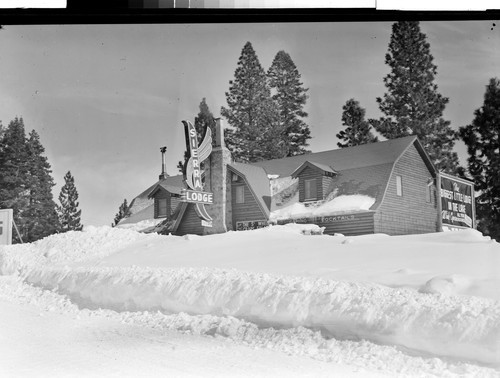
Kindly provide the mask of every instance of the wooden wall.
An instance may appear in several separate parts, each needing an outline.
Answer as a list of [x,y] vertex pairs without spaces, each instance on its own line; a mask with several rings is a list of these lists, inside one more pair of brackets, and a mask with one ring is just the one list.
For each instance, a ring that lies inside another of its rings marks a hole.
[[[154,218],[159,218],[158,213],[159,215],[159,206],[158,199],[167,199],[167,217],[170,217],[181,201],[180,200],[180,196],[175,196],[170,193],[166,190],[161,187],[154,196]],[[160,217],[163,218],[165,217]]]
[[[321,227],[325,227],[324,234],[332,235],[338,233],[348,236],[353,236],[367,234],[374,234],[374,211],[367,211],[365,212],[360,212],[345,214],[341,214],[311,218],[296,219],[294,223],[312,223]],[[284,221],[278,221],[278,224],[293,223],[289,220]]]
[[[431,201],[427,203],[426,196],[427,186],[428,180],[432,177],[416,148],[412,144],[396,164],[392,173],[385,196],[375,215],[375,232],[392,235],[413,234],[433,232],[437,232],[437,220],[438,212],[434,194],[431,197]],[[396,175],[402,176],[402,196],[397,196],[396,191]]]
[[196,212],[194,204],[189,203],[184,213],[180,224],[175,233],[177,235],[183,235],[190,234],[203,235],[204,228],[201,224],[201,220],[198,216]]
[[323,199],[323,184],[322,179],[323,175],[321,171],[313,169],[308,166],[303,169],[298,176],[299,180],[299,201],[304,203],[305,199],[305,181],[307,180],[316,179],[317,194],[317,198],[314,200],[319,200]]
[[[159,205],[158,200],[163,199],[167,199],[167,214],[169,213],[168,209],[172,207],[171,206],[170,193],[165,190],[166,189],[160,188],[156,193],[154,196],[154,218],[159,218]],[[162,218],[166,218],[163,215]],[[170,213],[171,215],[171,210]]]
[[181,202],[181,200],[180,196],[175,196],[171,195],[170,200],[170,215],[174,212],[177,207]]
[[[240,180],[239,182],[233,182],[231,185],[232,192],[231,195],[232,219],[233,229],[236,229],[236,222],[241,221],[254,221],[267,220],[267,218],[261,209],[257,201],[254,197],[250,189],[244,181]],[[235,188],[238,186],[244,186],[244,203],[236,203],[236,199]]]
[[374,234],[374,212],[362,212],[364,213],[344,214],[329,217],[327,216],[321,218],[325,221],[317,223],[321,227],[325,227],[324,234],[332,235],[335,233],[339,233],[348,236],[353,236],[367,234]]

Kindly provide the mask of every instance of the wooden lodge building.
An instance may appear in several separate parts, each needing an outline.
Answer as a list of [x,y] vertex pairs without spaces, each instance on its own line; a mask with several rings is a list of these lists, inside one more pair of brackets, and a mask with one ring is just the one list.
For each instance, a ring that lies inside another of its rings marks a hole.
[[152,231],[174,235],[195,234],[202,235],[257,228],[271,224],[300,223],[314,223],[325,228],[324,234],[357,235],[375,233],[394,235],[425,233],[440,231],[441,223],[437,171],[417,137],[413,136],[358,146],[248,164],[235,163],[220,137],[223,133],[219,121],[216,132],[219,136],[209,158],[205,161],[204,180],[204,191],[214,193],[213,204],[205,207],[213,220],[210,228],[203,225],[195,209],[195,204],[180,201],[184,184],[182,175],[168,176],[163,171],[160,180],[135,198],[131,205],[133,215],[122,223],[134,223],[143,219],[160,218],[164,220]]

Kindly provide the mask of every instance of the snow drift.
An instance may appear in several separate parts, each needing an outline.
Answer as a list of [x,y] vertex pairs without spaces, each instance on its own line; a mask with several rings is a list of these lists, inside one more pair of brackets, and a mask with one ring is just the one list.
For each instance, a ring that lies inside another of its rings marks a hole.
[[[439,356],[446,356],[496,365],[500,364],[500,303],[493,299],[470,296],[447,295],[447,291],[441,287],[446,281],[450,285],[461,285],[468,280],[447,275],[437,276],[417,291],[407,288],[393,288],[369,282],[348,282],[318,277],[258,272],[256,261],[249,265],[254,271],[189,266],[170,268],[155,267],[154,260],[148,260],[148,266],[102,266],[107,261],[124,257],[139,264],[147,254],[145,249],[149,248],[160,262],[160,256],[175,259],[175,254],[168,253],[169,248],[191,257],[191,263],[198,262],[188,249],[197,245],[210,260],[209,251],[214,251],[215,259],[220,265],[222,256],[232,256],[241,263],[243,257],[252,260],[251,250],[240,255],[231,249],[236,244],[263,250],[270,259],[280,246],[270,243],[271,237],[282,241],[290,256],[307,259],[312,249],[339,246],[350,248],[368,238],[373,261],[378,259],[374,242],[383,243],[398,243],[399,248],[413,240],[423,240],[429,247],[438,240],[448,245],[472,244],[476,248],[468,248],[472,263],[479,247],[499,252],[497,243],[492,244],[475,231],[461,233],[398,237],[391,237],[378,235],[352,238],[324,236],[305,236],[299,232],[302,226],[295,226],[226,234],[207,237],[182,237],[147,235],[124,229],[89,228],[82,232],[55,235],[29,245],[3,247],[0,251],[0,271],[4,274],[17,273],[28,282],[67,295],[81,307],[93,309],[104,308],[120,311],[160,311],[166,314],[186,313],[196,315],[230,316],[256,324],[260,328],[273,327],[277,328],[304,327],[321,332],[324,336],[348,340],[366,339],[381,344],[391,344]],[[302,241],[310,248],[292,251],[286,240],[296,246]],[[125,252],[132,246],[134,250],[133,259]],[[223,250],[227,255],[218,255],[215,250]],[[315,263],[322,267],[322,259]],[[343,245],[348,239],[354,242]]]

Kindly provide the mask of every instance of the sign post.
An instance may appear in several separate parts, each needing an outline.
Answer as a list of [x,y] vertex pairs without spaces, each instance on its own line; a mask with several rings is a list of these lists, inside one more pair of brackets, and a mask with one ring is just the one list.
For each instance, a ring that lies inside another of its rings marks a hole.
[[438,204],[439,214],[439,221],[442,231],[449,230],[456,230],[466,228],[476,228],[475,213],[475,207],[474,186],[472,182],[442,173],[439,173],[438,180],[439,200]]
[[8,245],[12,244],[12,237],[13,215],[13,209],[0,209],[0,245]]

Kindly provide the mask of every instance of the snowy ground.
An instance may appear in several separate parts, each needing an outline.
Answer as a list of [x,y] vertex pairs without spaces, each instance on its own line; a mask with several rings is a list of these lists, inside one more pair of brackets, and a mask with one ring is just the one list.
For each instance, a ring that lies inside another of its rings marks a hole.
[[130,229],[102,227],[52,236],[32,244],[0,247],[0,376],[291,376],[500,376],[500,245],[474,230],[446,233],[395,237],[371,235],[357,237],[306,235],[314,226],[293,225],[204,237],[193,236],[179,237],[140,234]]

